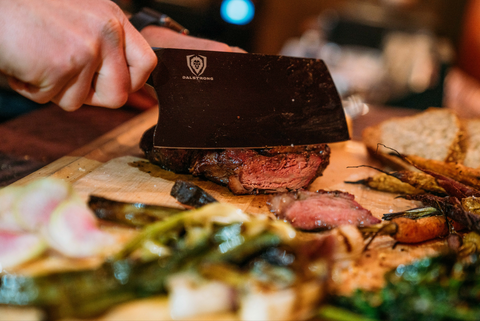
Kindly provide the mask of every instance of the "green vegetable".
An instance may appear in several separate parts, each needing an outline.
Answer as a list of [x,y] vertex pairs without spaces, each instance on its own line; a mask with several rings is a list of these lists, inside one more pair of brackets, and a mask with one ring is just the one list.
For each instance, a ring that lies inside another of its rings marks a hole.
[[[401,265],[386,275],[387,284],[380,292],[374,292],[358,290],[350,297],[333,297],[330,303],[334,306],[374,320],[414,320],[418,321],[429,320],[480,320],[480,307],[479,303],[480,297],[480,262],[476,254],[471,256],[469,262],[459,262],[454,254],[449,254],[417,261],[410,265]],[[327,320],[342,320],[344,319],[327,318]]]
[[[316,276],[315,272],[309,272],[308,267],[299,263],[311,262],[319,258],[309,257],[301,247],[295,247],[292,230],[287,224],[247,215],[236,208],[225,204],[215,203],[196,210],[182,212],[158,222],[149,225],[121,251],[109,259],[97,269],[89,270],[57,273],[34,277],[19,276],[6,274],[0,276],[0,304],[37,306],[42,308],[48,313],[48,319],[95,317],[114,305],[134,299],[165,293],[167,280],[172,274],[187,270],[191,270],[207,278],[220,280],[233,286],[244,286],[245,282],[243,276],[247,275],[256,282],[268,284],[277,282],[280,287],[292,286],[297,283]],[[161,255],[145,255],[145,242],[155,243],[165,249]]]
[[87,204],[97,217],[101,219],[136,227],[142,227],[153,222],[160,221],[184,211],[176,208],[139,203],[130,203],[112,200],[94,195],[91,195]]

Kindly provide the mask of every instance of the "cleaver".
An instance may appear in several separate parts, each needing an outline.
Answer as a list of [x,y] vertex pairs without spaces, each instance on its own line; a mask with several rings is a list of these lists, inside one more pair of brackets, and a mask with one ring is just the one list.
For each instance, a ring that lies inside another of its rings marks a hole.
[[154,87],[159,102],[159,117],[154,133],[154,146],[160,148],[200,149],[259,148],[282,146],[309,145],[349,140],[348,128],[342,103],[327,67],[322,60],[260,54],[219,52],[181,49],[165,49],[155,48],[158,63],[147,82]]

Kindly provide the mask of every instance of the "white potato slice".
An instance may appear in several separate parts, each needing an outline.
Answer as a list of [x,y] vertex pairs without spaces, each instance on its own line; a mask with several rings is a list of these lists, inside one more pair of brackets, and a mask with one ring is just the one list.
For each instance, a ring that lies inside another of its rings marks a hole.
[[31,231],[37,230],[42,226],[48,223],[51,214],[61,202],[74,195],[73,190],[71,185],[59,179],[51,178],[43,178],[45,179],[40,179],[24,187],[23,191],[16,198],[13,205],[13,210],[17,220],[24,229]]
[[249,320],[253,321],[260,320],[268,321],[273,320],[291,320],[296,298],[296,291],[292,288],[282,289],[284,290],[272,291],[268,291],[264,292],[260,291],[252,291],[242,296],[240,300],[240,307],[239,316],[240,320]]
[[92,256],[102,254],[114,241],[114,237],[98,228],[97,220],[92,212],[84,202],[78,199],[70,199],[64,201],[58,205],[51,215],[48,223],[42,231],[50,246],[64,255],[70,257],[79,258]]
[[303,320],[311,318],[313,309],[321,299],[324,293],[321,280],[312,280],[289,288],[274,290],[248,285],[239,299],[239,304],[240,308],[238,314],[240,320],[249,321],[263,320],[266,321]]
[[206,280],[193,273],[179,273],[169,278],[168,285],[170,314],[173,319],[183,319],[206,314],[211,314],[233,310],[234,304],[233,294],[234,290],[226,284],[216,281]]
[[44,239],[40,235],[24,232],[16,232],[0,230],[0,273],[3,269],[7,269],[31,260],[39,256],[47,249],[47,245]]

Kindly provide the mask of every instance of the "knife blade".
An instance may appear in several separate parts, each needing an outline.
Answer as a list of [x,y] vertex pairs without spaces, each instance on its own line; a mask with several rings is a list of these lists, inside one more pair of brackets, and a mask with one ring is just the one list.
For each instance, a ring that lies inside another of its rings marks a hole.
[[322,60],[271,55],[156,48],[155,52],[159,61],[148,82],[154,87],[159,103],[159,116],[154,135],[154,146],[161,148],[201,149],[251,148],[260,148],[276,146],[308,145],[337,142],[350,139],[344,111],[339,96],[328,69]]

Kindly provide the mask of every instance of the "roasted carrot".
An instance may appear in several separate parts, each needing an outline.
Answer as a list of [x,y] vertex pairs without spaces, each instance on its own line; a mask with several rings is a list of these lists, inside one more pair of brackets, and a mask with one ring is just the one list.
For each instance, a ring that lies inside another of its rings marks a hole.
[[447,163],[445,162],[427,159],[417,156],[409,155],[405,157],[407,162],[419,169],[424,170],[428,170],[451,178],[466,185],[471,186],[476,188],[480,188],[480,170],[468,167],[458,163]]
[[442,216],[431,216],[415,220],[399,217],[394,219],[390,222],[396,225],[396,230],[392,237],[396,240],[402,243],[417,243],[422,242],[440,237],[445,237],[449,232],[449,228],[445,218]]
[[451,232],[450,227],[458,231],[464,228],[462,225],[450,220],[448,222],[444,215],[440,211],[433,207],[426,207],[409,210],[404,212],[384,214],[383,219],[390,221],[389,223],[361,229],[364,234],[373,233],[383,235],[389,235],[399,242],[404,243],[418,243],[437,238],[446,236]]
[[456,180],[429,170],[423,169],[424,172],[434,177],[439,185],[446,191],[448,195],[456,197],[460,199],[466,197],[474,196],[476,197],[480,197],[480,191],[473,187],[464,184]]
[[[418,219],[415,220],[404,217],[399,217],[392,219],[389,223],[379,227],[376,233],[380,235],[389,235],[397,241],[401,243],[418,243],[423,242],[437,238],[447,236],[450,232],[449,226],[444,216],[439,215],[437,216],[431,216]],[[463,229],[463,226],[457,223],[450,221],[455,229]],[[367,230],[363,228],[360,228],[362,232],[366,232]],[[370,228],[369,233],[375,232]]]
[[473,212],[469,210],[464,208],[459,200],[455,197],[441,197],[429,194],[418,194],[414,195],[403,195],[402,197],[406,199],[413,200],[421,201],[425,206],[430,206],[436,208],[454,221],[458,222],[470,230],[475,231],[480,233],[480,216]]

